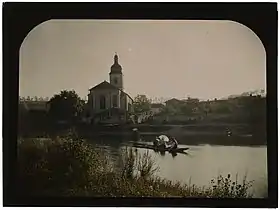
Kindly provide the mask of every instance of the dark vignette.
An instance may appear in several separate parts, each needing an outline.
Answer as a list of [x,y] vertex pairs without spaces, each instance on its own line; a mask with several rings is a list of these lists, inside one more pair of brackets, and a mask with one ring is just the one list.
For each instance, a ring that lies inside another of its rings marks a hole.
[[[277,203],[278,193],[277,188],[278,184],[277,167],[277,150],[278,146],[277,141],[277,3],[4,3],[3,6],[3,75],[4,92],[3,127],[3,149],[4,159],[3,164],[4,168],[3,179],[4,192],[3,194],[4,206],[168,206],[211,207],[277,207]],[[18,91],[19,49],[26,35],[37,25],[50,19],[206,19],[211,20],[215,19],[236,21],[245,25],[255,32],[261,40],[266,50],[267,66],[267,130],[268,140],[267,144],[268,158],[268,199],[249,199],[243,200],[223,199],[219,200],[213,199],[182,199],[168,198],[164,199],[156,198],[70,198],[24,198],[15,196],[17,189],[14,183],[16,168],[17,111],[18,99]]]

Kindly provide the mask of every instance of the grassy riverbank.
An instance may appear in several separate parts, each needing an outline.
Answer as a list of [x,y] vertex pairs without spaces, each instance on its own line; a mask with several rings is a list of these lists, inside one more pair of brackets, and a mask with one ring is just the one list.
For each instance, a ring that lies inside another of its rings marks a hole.
[[57,138],[49,141],[27,140],[19,140],[18,147],[18,193],[22,195],[63,196],[128,196],[177,197],[207,197],[212,198],[227,197],[232,198],[236,197],[241,198],[247,198],[252,196],[248,193],[252,183],[245,180],[242,183],[238,183],[237,178],[231,176],[230,174],[226,177],[220,176],[213,180],[209,180],[210,186],[198,186],[190,184],[183,184],[162,179],[154,175],[157,169],[157,167],[151,158],[148,153],[141,155],[131,150],[125,150],[117,160],[113,160],[106,152],[89,145],[74,135],[63,138]]

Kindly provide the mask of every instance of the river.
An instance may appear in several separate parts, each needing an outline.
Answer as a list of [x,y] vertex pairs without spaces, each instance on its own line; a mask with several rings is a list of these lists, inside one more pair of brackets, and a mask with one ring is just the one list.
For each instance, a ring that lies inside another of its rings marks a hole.
[[[250,181],[253,180],[252,192],[254,193],[254,197],[262,197],[267,191],[267,150],[266,146],[220,146],[207,144],[203,145],[181,145],[180,143],[179,147],[190,147],[187,155],[183,154],[179,154],[174,157],[168,153],[164,155],[157,153],[149,149],[149,153],[159,167],[159,169],[156,174],[161,177],[169,180],[195,184],[199,186],[209,186],[211,179],[215,178],[220,174],[226,176],[230,173],[234,181],[237,174],[240,183],[246,175],[246,180]],[[118,139],[101,139],[97,140],[91,140],[89,141],[107,149],[113,156],[118,156],[121,148],[124,148],[122,140]],[[138,149],[139,154],[146,152],[148,149]]]

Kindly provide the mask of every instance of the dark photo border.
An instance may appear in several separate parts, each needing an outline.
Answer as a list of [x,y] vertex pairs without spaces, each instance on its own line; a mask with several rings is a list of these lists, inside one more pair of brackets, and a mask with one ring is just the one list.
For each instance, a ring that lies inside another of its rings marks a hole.
[[[277,3],[3,3],[3,100],[3,183],[3,200],[4,206],[124,206],[132,206],[144,207],[152,206],[175,207],[277,207],[278,187],[277,165],[278,160],[277,151],[278,146],[277,137]],[[268,183],[268,198],[264,199],[198,199],[190,198],[186,199],[172,198],[68,198],[16,197],[17,186],[15,185],[16,163],[17,121],[17,111],[19,91],[19,49],[26,35],[37,25],[51,19],[167,19],[187,19],[230,20],[238,22],[248,27],[257,34],[265,47],[267,63],[266,67],[267,81],[267,123]]]

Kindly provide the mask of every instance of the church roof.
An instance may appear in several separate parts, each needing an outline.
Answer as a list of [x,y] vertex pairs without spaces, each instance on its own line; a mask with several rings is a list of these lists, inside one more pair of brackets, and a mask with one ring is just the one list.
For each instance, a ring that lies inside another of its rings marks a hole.
[[121,93],[126,95],[132,100],[133,100],[129,95],[122,90],[106,81],[104,81],[95,86],[88,90],[92,91],[90,90],[105,89],[116,89],[120,91],[121,91]]
[[106,81],[104,81],[95,86],[90,89],[90,90],[97,89],[119,89],[117,87],[113,85]]

